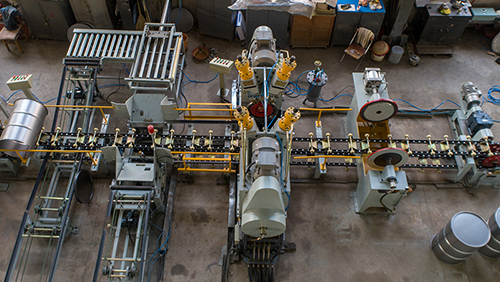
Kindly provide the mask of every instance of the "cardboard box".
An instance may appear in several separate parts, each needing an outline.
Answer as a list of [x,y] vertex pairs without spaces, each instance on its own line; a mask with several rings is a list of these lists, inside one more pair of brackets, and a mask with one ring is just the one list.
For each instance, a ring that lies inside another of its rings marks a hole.
[[335,7],[336,1],[328,0],[313,0],[313,1],[315,4],[315,13],[318,14],[323,14],[334,15],[335,13]]

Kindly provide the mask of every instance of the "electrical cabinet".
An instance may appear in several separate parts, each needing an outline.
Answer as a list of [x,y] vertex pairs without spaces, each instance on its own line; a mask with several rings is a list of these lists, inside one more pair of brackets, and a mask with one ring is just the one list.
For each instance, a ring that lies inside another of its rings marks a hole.
[[197,13],[199,30],[202,34],[225,39],[232,40],[234,36],[235,28],[236,12],[227,8],[233,4],[235,0],[197,0]]
[[290,45],[293,47],[327,47],[330,43],[333,28],[335,19],[335,15],[314,15],[311,20],[308,17],[297,15],[292,16],[292,23],[290,35]]
[[28,24],[32,35],[37,38],[52,39],[67,41],[67,31],[69,27],[75,23],[75,18],[69,2],[68,0],[17,0],[24,17]]
[[421,28],[416,31],[417,50],[421,46],[448,46],[457,43],[459,40],[472,17],[471,13],[468,7],[462,7],[460,11],[451,7],[451,14],[447,15],[440,13],[438,9],[441,4],[427,4],[424,9],[420,11],[420,21],[416,26]]

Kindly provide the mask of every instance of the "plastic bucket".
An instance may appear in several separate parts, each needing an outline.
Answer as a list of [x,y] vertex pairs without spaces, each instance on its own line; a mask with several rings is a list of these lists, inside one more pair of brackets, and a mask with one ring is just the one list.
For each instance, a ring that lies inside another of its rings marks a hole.
[[390,49],[388,44],[386,42],[382,41],[378,41],[373,45],[371,59],[376,62],[380,62],[384,59],[386,54],[388,53]]
[[391,52],[388,59],[390,63],[394,64],[398,64],[400,61],[404,52],[404,49],[400,46],[396,45],[392,47]]

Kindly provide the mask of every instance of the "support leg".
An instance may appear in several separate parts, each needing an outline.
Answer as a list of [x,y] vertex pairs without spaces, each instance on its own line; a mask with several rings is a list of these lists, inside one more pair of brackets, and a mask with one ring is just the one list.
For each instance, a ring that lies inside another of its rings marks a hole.
[[19,50],[20,50],[21,54],[23,54],[23,51],[20,45],[19,44],[17,39],[13,41],[15,42],[15,43]]
[[8,43],[4,40],[2,40],[6,47],[9,52],[11,52],[10,47],[9,49]]

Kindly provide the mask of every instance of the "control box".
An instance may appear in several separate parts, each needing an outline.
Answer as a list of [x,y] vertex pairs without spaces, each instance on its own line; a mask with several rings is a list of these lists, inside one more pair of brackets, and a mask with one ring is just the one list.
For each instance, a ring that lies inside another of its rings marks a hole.
[[225,74],[229,74],[232,66],[233,66],[234,61],[229,60],[217,57],[215,57],[210,61],[209,66],[210,70],[218,73]]
[[25,75],[16,75],[10,78],[7,82],[7,84],[10,89],[11,90],[15,91],[16,90],[27,89],[31,89],[32,88],[32,84],[33,78],[32,74],[27,74]]

